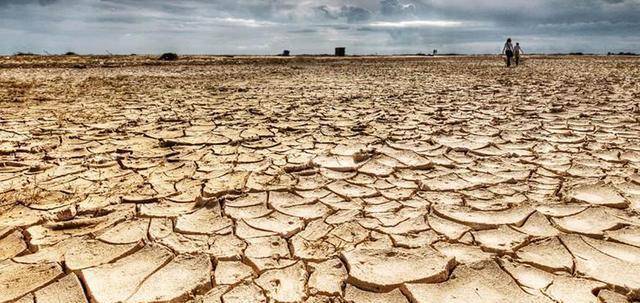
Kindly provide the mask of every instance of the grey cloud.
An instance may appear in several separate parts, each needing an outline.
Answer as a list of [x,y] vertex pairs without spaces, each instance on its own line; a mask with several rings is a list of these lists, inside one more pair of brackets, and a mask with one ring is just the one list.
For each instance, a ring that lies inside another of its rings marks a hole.
[[333,20],[344,19],[348,23],[352,23],[361,22],[369,20],[372,16],[372,12],[364,8],[352,6],[333,7],[326,5],[315,7],[316,12],[321,16],[327,19]]
[[58,0],[0,0],[0,7],[14,5],[29,5],[38,4],[43,6],[45,5],[49,5],[58,2]]
[[411,15],[415,13],[416,7],[413,3],[406,4],[402,4],[399,0],[383,0],[380,4],[381,6],[380,11],[383,16],[402,16]]
[[325,18],[334,20],[339,18],[339,12],[326,5],[322,5],[314,8],[315,12],[319,15]]
[[372,15],[372,13],[368,10],[363,8],[351,6],[343,6],[341,9],[341,16],[345,18],[350,23],[366,21],[370,19]]

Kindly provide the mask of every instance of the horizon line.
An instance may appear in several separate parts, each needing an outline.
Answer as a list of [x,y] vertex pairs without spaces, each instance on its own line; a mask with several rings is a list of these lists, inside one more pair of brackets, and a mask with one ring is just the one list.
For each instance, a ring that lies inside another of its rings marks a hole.
[[[158,56],[168,53],[173,53],[179,56],[195,57],[199,56],[218,57],[227,57],[231,56],[236,57],[371,57],[416,56],[432,57],[447,56],[493,56],[504,55],[497,53],[463,53],[449,52],[436,54],[419,52],[415,53],[398,53],[380,54],[376,53],[370,54],[359,53],[347,54],[344,56],[339,56],[329,53],[312,53],[290,54],[286,56],[282,54],[236,54],[230,53],[226,54],[204,53],[200,54],[190,53],[178,53],[174,52],[152,53],[77,53],[73,52],[59,53],[45,53],[18,52],[11,54],[0,54],[3,57],[9,57],[32,56],[36,57],[89,56],[103,56],[107,57],[124,56]],[[525,54],[525,56],[556,55],[580,55],[591,56],[623,55],[638,56],[640,53],[623,51],[621,52],[590,52],[572,51],[570,52],[533,52]]]

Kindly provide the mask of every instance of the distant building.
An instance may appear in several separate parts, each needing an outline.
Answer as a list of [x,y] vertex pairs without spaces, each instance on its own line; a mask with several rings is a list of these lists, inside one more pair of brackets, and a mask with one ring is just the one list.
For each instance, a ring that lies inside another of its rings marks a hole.
[[346,54],[346,48],[344,47],[336,47],[335,50],[335,56],[342,57],[344,57]]

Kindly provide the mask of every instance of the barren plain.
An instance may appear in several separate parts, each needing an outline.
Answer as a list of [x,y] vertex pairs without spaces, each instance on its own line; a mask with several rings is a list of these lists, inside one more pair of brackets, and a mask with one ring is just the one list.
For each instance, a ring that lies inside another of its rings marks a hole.
[[506,69],[498,57],[407,57],[329,58],[185,57],[173,63],[142,57],[0,57],[0,302],[67,302],[275,302],[562,303],[632,302],[640,299],[640,59],[619,57],[531,57],[520,68]]

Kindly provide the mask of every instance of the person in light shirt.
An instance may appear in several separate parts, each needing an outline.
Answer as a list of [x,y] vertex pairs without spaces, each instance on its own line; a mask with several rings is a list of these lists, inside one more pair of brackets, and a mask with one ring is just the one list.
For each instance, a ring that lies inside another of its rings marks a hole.
[[511,65],[512,59],[514,55],[514,48],[512,44],[512,39],[510,38],[508,38],[503,48],[502,53],[506,55],[506,61],[507,67],[510,67]]
[[515,62],[516,66],[518,66],[520,62],[520,58],[524,53],[524,52],[520,46],[519,42],[517,42],[515,47],[514,48],[514,54]]

